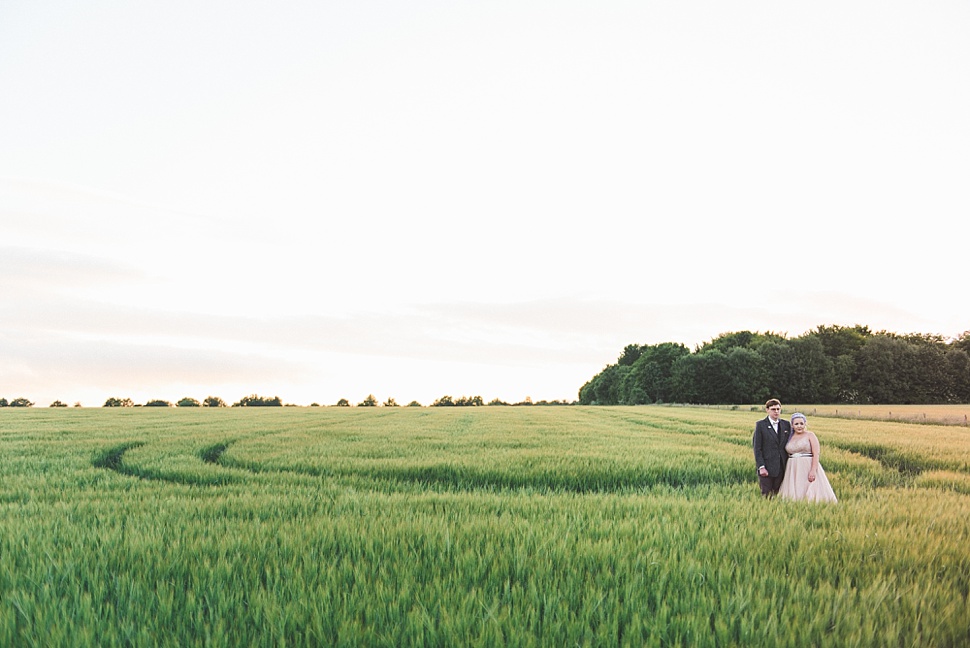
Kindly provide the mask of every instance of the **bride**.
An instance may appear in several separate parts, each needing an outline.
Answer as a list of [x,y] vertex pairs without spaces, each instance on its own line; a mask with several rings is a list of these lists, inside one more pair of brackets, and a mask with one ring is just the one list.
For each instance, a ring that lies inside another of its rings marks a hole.
[[837,502],[836,496],[819,461],[820,446],[816,435],[807,429],[807,419],[802,413],[796,413],[791,416],[792,435],[785,447],[789,455],[784,477],[778,496],[787,500],[805,500],[815,502]]

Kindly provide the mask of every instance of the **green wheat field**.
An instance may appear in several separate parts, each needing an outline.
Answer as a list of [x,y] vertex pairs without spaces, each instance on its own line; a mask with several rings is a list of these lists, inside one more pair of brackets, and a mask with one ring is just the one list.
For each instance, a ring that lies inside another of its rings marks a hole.
[[765,501],[759,495],[750,443],[754,423],[764,412],[666,407],[451,407],[447,408],[5,409],[0,418],[0,646],[970,646],[970,427],[809,416],[822,445],[822,462],[841,501],[836,506]]

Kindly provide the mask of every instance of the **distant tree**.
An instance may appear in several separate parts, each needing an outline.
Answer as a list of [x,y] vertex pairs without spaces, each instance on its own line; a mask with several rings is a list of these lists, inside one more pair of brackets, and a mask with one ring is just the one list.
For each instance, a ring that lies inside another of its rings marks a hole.
[[709,351],[715,349],[727,354],[731,349],[739,347],[752,350],[756,350],[762,345],[769,342],[782,340],[784,337],[778,334],[772,333],[758,333],[745,330],[746,331],[735,332],[722,334],[700,347],[699,352]]
[[[760,346],[757,351],[761,358],[766,391],[771,397],[780,399],[784,402],[794,402],[795,384],[798,377],[796,353],[789,340],[769,342]],[[752,402],[760,403],[768,399],[760,398]]]
[[962,350],[970,356],[970,330],[964,332],[950,344],[951,346]]
[[159,399],[151,400],[146,403],[144,407],[170,407],[173,405],[168,401],[163,400]]
[[488,403],[488,406],[508,406],[511,405],[507,402],[500,400],[502,399],[495,398]]
[[81,408],[82,406],[81,402],[79,401],[78,401],[74,403],[73,407],[77,408]]
[[10,402],[9,407],[33,407],[34,403],[30,401],[26,398],[20,397],[22,398],[17,398]]
[[728,374],[730,379],[726,403],[739,403],[762,402],[768,399],[767,391],[764,386],[765,378],[762,357],[757,351],[746,347],[735,347],[728,350],[725,354]]
[[382,405],[385,407],[397,407],[399,406],[395,399],[391,397]]
[[350,402],[345,398],[341,398],[337,401],[336,406],[341,407],[350,407]]
[[640,357],[646,347],[638,344],[630,344],[625,347],[623,352],[617,361],[617,364],[623,366],[629,366],[634,364]]
[[912,403],[941,403],[946,402],[946,395],[950,388],[950,377],[947,372],[945,353],[945,347],[942,342],[936,344],[910,338],[904,357],[902,371],[908,395]]
[[645,388],[642,373],[644,369],[643,365],[636,363],[628,368],[622,375],[619,387],[619,399],[622,404],[631,405],[636,405],[650,403],[652,399]]
[[677,392],[676,397],[677,402],[694,403],[724,404],[733,402],[731,396],[735,390],[727,355],[716,348],[681,357],[673,364],[672,375]]
[[69,406],[65,403],[64,403],[59,400],[55,400],[54,402],[49,405],[49,407],[54,408],[68,407]]
[[408,407],[422,407],[421,403],[415,400],[412,400],[408,405]]
[[363,407],[375,407],[379,404],[376,398],[373,394],[369,394],[362,402],[357,405]]
[[868,339],[859,354],[858,375],[857,382],[862,400],[874,403],[933,403],[946,402],[954,386],[954,376],[949,372],[946,357],[947,347],[937,336],[901,335],[877,333]]
[[319,403],[314,402],[309,405],[311,407],[320,407]]
[[[634,380],[636,386],[646,394],[647,402],[661,403],[671,401],[673,392],[672,383],[672,366],[677,359],[691,353],[684,344],[667,342],[651,346],[646,348],[631,369],[631,376]],[[628,394],[626,400],[632,400]]]
[[200,402],[196,399],[189,397],[184,397],[177,402],[177,407],[199,407],[201,406]]
[[[809,335],[793,339],[790,344],[795,356],[795,365],[791,381],[793,392],[787,396],[790,402],[807,403],[826,403],[834,400],[838,391],[835,362],[825,352],[824,343],[816,336]],[[753,402],[763,402],[768,396],[767,397]]]
[[103,407],[134,407],[134,402],[129,398],[120,399],[115,397],[111,397],[106,400]]
[[883,336],[872,336],[861,350],[859,364],[860,374],[859,387],[865,400],[876,404],[909,403],[902,380],[902,373],[899,365],[905,353],[907,344],[905,341]]
[[212,396],[208,396],[203,402],[202,407],[228,407],[224,400],[219,397]]
[[436,407],[467,406],[484,406],[484,399],[480,396],[462,396],[457,399],[452,398],[450,395],[445,395],[435,401],[431,406]]
[[8,407],[9,403],[6,398],[0,398],[0,407]]
[[245,397],[233,404],[233,407],[261,407],[268,406],[281,407],[283,404],[281,398],[277,396],[273,397],[274,398],[262,397],[255,394]]
[[946,370],[949,377],[949,388],[946,399],[951,402],[964,403],[970,402],[970,354],[959,348],[950,348],[946,354]]
[[622,397],[621,389],[624,384],[624,380],[627,374],[632,370],[632,366],[614,364],[606,366],[600,373],[595,376],[580,389],[580,400],[583,404],[616,405],[621,403]]
[[827,356],[834,358],[841,356],[855,356],[861,351],[867,340],[872,334],[867,326],[857,325],[853,327],[831,326],[819,326],[809,334],[819,337]]

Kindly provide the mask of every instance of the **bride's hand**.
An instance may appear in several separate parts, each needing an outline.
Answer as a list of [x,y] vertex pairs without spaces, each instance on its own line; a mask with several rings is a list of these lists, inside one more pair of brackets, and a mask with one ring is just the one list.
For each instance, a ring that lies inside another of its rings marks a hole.
[[815,472],[810,472],[808,475],[808,481],[810,482],[814,482],[816,478],[816,476]]

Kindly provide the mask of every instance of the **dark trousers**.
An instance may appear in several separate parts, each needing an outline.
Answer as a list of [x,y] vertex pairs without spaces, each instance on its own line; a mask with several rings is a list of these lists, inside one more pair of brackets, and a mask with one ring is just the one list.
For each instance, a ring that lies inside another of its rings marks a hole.
[[775,477],[770,476],[764,477],[759,475],[759,483],[761,490],[763,496],[770,498],[777,494],[782,484],[784,477],[783,475]]

